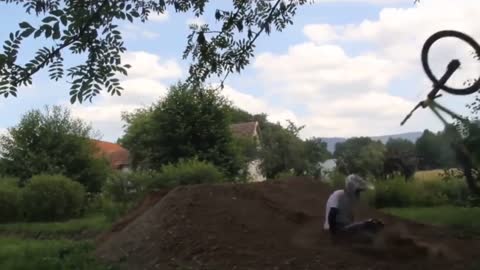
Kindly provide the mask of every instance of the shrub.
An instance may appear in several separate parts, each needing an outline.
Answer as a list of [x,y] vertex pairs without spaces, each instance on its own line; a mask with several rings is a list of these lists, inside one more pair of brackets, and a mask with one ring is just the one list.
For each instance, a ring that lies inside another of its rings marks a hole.
[[447,181],[419,181],[405,182],[403,178],[398,177],[391,180],[381,181],[377,181],[375,192],[370,198],[369,202],[373,205],[379,208],[392,207],[426,207],[446,205],[463,205],[467,204],[469,196],[468,188],[464,182],[459,179],[454,179]]
[[336,170],[330,173],[329,176],[328,180],[330,185],[335,189],[344,189],[345,187],[345,183],[346,175]]
[[110,199],[114,202],[123,203],[134,201],[144,195],[147,190],[150,188],[157,177],[158,173],[152,172],[133,172],[127,173],[123,172],[119,172],[111,175],[107,180],[104,186],[103,193]]
[[15,221],[19,218],[20,198],[21,193],[20,192],[20,188],[13,184],[9,182],[3,182],[1,178],[0,181],[0,222],[11,222]]
[[0,185],[7,185],[17,187],[19,187],[20,183],[20,179],[15,177],[0,177]]
[[182,160],[175,164],[170,164],[162,166],[159,174],[155,178],[150,185],[152,188],[165,187],[169,187],[181,185],[186,185],[206,183],[218,183],[224,181],[224,176],[220,170],[212,164],[194,159]]
[[26,185],[23,191],[22,200],[22,208],[26,219],[30,221],[52,221],[65,219],[79,216],[83,212],[85,201],[85,188],[80,184],[64,176],[58,175],[38,175],[31,178]]
[[277,174],[274,178],[276,180],[281,180],[289,178],[295,176],[295,173],[292,171],[283,171],[285,172],[281,172]]

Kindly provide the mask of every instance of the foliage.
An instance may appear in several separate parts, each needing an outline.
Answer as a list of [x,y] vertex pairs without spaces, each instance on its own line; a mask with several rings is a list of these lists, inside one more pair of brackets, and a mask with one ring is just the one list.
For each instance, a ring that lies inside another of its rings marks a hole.
[[350,174],[354,173],[366,177],[371,175],[377,177],[382,176],[385,151],[385,146],[379,141],[373,141],[372,139],[365,137],[358,137],[354,138],[351,138],[342,143],[337,143],[335,149],[334,155],[337,159],[337,164],[338,170],[344,174]]
[[8,130],[8,134],[0,137],[0,154],[2,163],[7,175],[19,177],[24,181],[36,174],[62,174],[83,184],[88,191],[95,192],[99,190],[107,175],[109,168],[105,160],[99,159],[94,156],[95,150],[88,138],[93,135],[91,127],[80,120],[72,117],[69,110],[56,106],[52,108],[46,107],[45,111],[32,110],[25,114],[18,125]]
[[[104,88],[112,95],[119,95],[123,89],[119,84],[118,73],[127,75],[128,64],[122,64],[121,55],[125,50],[121,32],[117,22],[123,20],[144,22],[153,14],[163,14],[169,7],[180,13],[192,11],[197,17],[203,15],[209,1],[173,0],[162,1],[140,0],[108,1],[86,1],[6,0],[6,3],[23,4],[29,14],[33,11],[36,16],[42,16],[41,24],[36,27],[25,21],[19,24],[20,29],[10,34],[9,38],[4,45],[4,51],[0,56],[0,93],[6,97],[10,95],[17,96],[17,88],[22,85],[32,85],[32,75],[43,69],[48,69],[51,80],[58,80],[64,78],[64,50],[69,49],[72,54],[86,54],[85,63],[68,68],[66,75],[71,83],[70,92],[71,102],[90,100]],[[202,82],[213,74],[225,77],[232,72],[240,72],[249,62],[254,55],[255,42],[262,33],[268,34],[274,29],[281,31],[291,23],[298,7],[306,3],[306,0],[285,1],[279,0],[274,2],[266,0],[252,1],[234,1],[232,10],[215,10],[214,17],[221,29],[211,29],[208,24],[191,26],[191,33],[187,38],[187,44],[183,54],[183,58],[191,58],[192,64],[189,70],[189,82],[195,83]],[[53,42],[55,46],[39,48],[34,58],[22,66],[17,59],[21,44],[25,39],[44,38]]]
[[227,111],[229,104],[225,98],[221,96],[217,90],[199,87],[190,87],[180,83],[171,87],[166,98],[155,104],[150,108],[141,110],[132,114],[125,114],[123,118],[127,122],[125,136],[119,141],[132,151],[133,165],[145,169],[156,169],[167,163],[175,163],[182,159],[187,159],[196,157],[200,160],[210,162],[222,169],[230,176],[235,175],[241,167],[234,150]]
[[22,193],[22,209],[26,219],[29,221],[54,221],[81,216],[85,202],[85,193],[84,188],[81,184],[61,175],[38,175],[29,180]]
[[239,165],[241,163],[241,168],[239,172],[236,176],[236,181],[248,181],[248,176],[247,174],[248,170],[248,165],[253,161],[258,159],[260,155],[260,150],[259,152],[258,146],[259,142],[258,142],[252,138],[247,137],[233,136],[233,151],[236,155],[235,159]]
[[229,108],[227,108],[227,110],[229,117],[230,122],[235,124],[236,123],[240,123],[254,121],[254,116],[247,112],[234,106],[229,106]]
[[98,234],[108,229],[111,224],[106,219],[103,214],[95,214],[80,218],[72,219],[62,222],[28,222],[16,223],[0,224],[0,233],[5,234],[12,234],[16,235],[19,234],[28,237],[37,237],[40,235],[44,235],[49,237],[56,236],[54,237],[74,236],[83,233],[90,233]]
[[448,181],[437,180],[439,181],[406,182],[402,179],[397,177],[391,180],[385,181],[377,181],[375,185],[375,191],[371,202],[376,208],[397,207],[426,207],[446,205],[464,205],[468,203],[469,194],[468,189],[465,183],[458,179],[452,179]]
[[151,186],[155,180],[156,173],[142,172],[117,172],[119,173],[112,174],[107,180],[104,187],[103,194],[116,203],[126,203],[134,201],[142,197],[146,192],[149,186]]
[[329,176],[329,184],[335,189],[344,189],[345,187],[345,183],[346,175],[338,171],[339,170],[334,170]]
[[449,206],[441,206],[443,207],[423,208],[401,208],[385,209],[386,212],[400,217],[423,223],[450,227],[452,229],[460,230],[470,234],[480,234],[480,208],[469,208]]
[[403,139],[389,139],[385,145],[386,149],[384,165],[384,172],[383,172],[385,176],[391,175],[397,172],[401,173],[405,178],[405,179],[409,179],[414,176],[416,169],[417,165],[417,161],[415,148],[415,144],[407,140]]
[[282,180],[287,179],[296,175],[291,171],[287,171],[285,172],[281,172],[276,175],[275,175],[274,179],[277,180]]
[[417,140],[416,145],[416,151],[419,158],[419,169],[426,170],[434,169],[451,168],[456,166],[455,155],[450,143],[452,142],[450,138],[450,133],[447,133],[446,131],[435,134],[427,130],[425,130],[421,137]]
[[226,181],[221,171],[212,164],[193,159],[188,160],[181,160],[175,164],[169,164],[162,166],[160,172],[156,178],[156,181],[151,184],[151,188],[175,187],[173,186],[209,183],[218,183]]
[[0,245],[2,248],[0,251],[0,269],[31,270],[61,270],[65,269],[88,270],[111,270],[115,268],[102,264],[95,259],[91,253],[94,249],[93,244],[86,242],[75,242],[64,240],[36,240],[28,239],[0,238]]
[[321,171],[320,166],[319,168],[319,163],[324,161],[332,157],[331,153],[328,151],[326,142],[324,142],[320,139],[315,138],[311,138],[304,141],[304,146],[305,160],[307,164],[306,167],[306,171],[308,175],[311,175],[317,178],[320,177]]
[[20,216],[20,210],[19,212],[20,207],[21,195],[20,188],[10,182],[4,181],[0,178],[0,223],[16,221]]

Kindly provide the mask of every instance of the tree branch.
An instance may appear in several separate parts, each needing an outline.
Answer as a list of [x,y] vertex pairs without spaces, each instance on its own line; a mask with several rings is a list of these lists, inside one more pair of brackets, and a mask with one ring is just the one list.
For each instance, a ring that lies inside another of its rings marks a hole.
[[[31,77],[41,69],[54,57],[58,54],[64,49],[80,39],[88,28],[93,23],[95,19],[102,11],[108,4],[108,0],[104,0],[102,4],[99,8],[90,18],[88,22],[82,27],[77,35],[68,39],[61,45],[56,49],[49,53],[49,55],[38,65],[27,72],[20,78],[11,82],[11,85],[18,86],[18,83],[27,79]],[[25,67],[21,69],[26,70]]]

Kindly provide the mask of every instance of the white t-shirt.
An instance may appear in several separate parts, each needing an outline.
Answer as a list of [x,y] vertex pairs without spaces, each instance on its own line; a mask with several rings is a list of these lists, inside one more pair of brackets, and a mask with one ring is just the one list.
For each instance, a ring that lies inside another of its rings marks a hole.
[[324,229],[327,230],[329,229],[329,224],[328,219],[330,208],[338,208],[338,214],[336,218],[337,222],[341,224],[346,225],[353,223],[353,201],[345,194],[344,190],[337,190],[331,194],[327,201],[326,206],[325,218]]

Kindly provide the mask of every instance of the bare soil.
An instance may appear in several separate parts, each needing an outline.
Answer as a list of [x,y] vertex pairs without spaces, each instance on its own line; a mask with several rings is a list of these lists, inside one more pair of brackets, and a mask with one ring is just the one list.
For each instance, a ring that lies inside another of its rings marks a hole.
[[362,205],[356,214],[357,218],[378,218],[386,223],[386,229],[371,245],[359,244],[333,239],[323,229],[325,202],[332,191],[328,186],[307,178],[292,178],[286,180],[247,184],[202,185],[178,187],[164,195],[160,193],[148,196],[140,206],[115,226],[113,230],[100,236],[95,254],[104,261],[120,263],[127,269],[210,269],[214,270],[239,269],[317,269],[321,270],[342,269],[406,269],[410,270],[421,269],[471,269],[470,265],[479,258],[480,241],[471,239],[458,239],[446,229],[398,219]]

